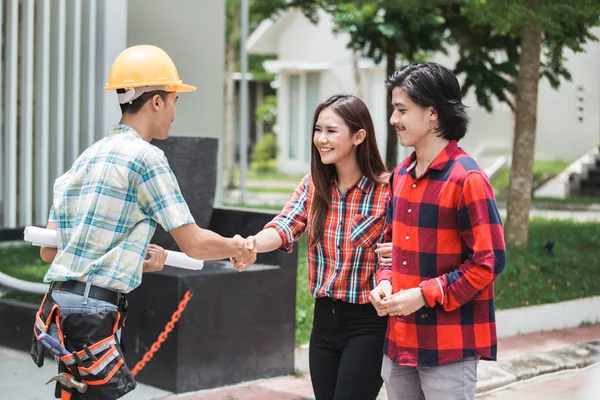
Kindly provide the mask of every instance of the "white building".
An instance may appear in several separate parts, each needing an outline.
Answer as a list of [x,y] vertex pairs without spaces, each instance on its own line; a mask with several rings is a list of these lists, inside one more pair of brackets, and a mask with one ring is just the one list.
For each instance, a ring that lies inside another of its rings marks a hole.
[[[317,105],[331,95],[339,93],[357,94],[352,69],[352,53],[347,48],[349,34],[332,34],[333,24],[328,14],[321,12],[319,25],[313,25],[300,11],[294,10],[284,14],[275,21],[264,21],[252,34],[248,42],[249,52],[277,54],[278,60],[265,63],[265,68],[278,74],[278,137],[280,152],[278,163],[281,173],[303,173],[309,170],[312,113]],[[538,129],[535,155],[537,159],[555,159],[574,160],[598,144],[600,136],[600,42],[586,44],[586,53],[574,54],[566,52],[567,61],[565,65],[572,75],[572,82],[563,82],[558,91],[553,90],[545,79],[540,82],[538,106]],[[461,142],[461,146],[478,159],[484,168],[511,156],[514,116],[507,105],[495,103],[492,114],[478,106],[474,96],[470,94],[463,99],[467,107],[471,122],[468,134]],[[385,61],[376,66],[370,60],[360,60],[359,65],[363,98],[373,116],[380,152],[385,155],[385,137],[389,116],[386,115]],[[451,48],[448,55],[438,54],[432,60],[453,68],[458,58]],[[406,155],[409,149],[401,149],[400,155]],[[600,34],[598,27],[595,35]]]

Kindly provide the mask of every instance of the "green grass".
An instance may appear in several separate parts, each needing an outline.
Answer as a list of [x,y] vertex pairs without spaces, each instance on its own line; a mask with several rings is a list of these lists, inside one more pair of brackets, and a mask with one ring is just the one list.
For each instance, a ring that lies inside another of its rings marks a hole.
[[[42,282],[44,276],[48,269],[49,265],[43,262],[39,255],[40,247],[28,245],[19,246],[6,246],[0,247],[0,271],[16,278],[37,283]],[[11,290],[3,297],[35,303],[39,303],[44,295],[34,294]]]
[[[534,183],[555,175],[563,171],[571,162],[563,160],[552,160],[548,161],[536,160],[533,165],[533,181]],[[503,197],[509,186],[510,172],[510,167],[508,166],[502,169],[491,179],[491,183],[494,189],[499,193],[498,197]]]
[[224,206],[230,207],[243,208],[259,210],[276,211],[281,211],[283,206],[275,205],[250,205],[242,203],[225,203]]
[[[549,303],[600,295],[600,223],[576,223],[568,221],[532,219],[530,223],[528,250],[508,250],[507,265],[504,271],[495,282],[496,308],[503,309]],[[306,244],[304,238],[300,243],[297,283],[296,330],[296,345],[308,342],[312,325],[314,301],[310,295],[308,287]],[[555,240],[555,245],[551,255],[545,255],[542,249],[547,240]]]
[[[600,295],[600,230],[600,223],[576,223],[569,221],[534,219],[529,224],[529,244],[527,250],[508,249],[506,270],[496,279],[495,291],[497,308],[503,309],[556,302],[591,296]],[[547,240],[555,240],[555,245],[551,255],[545,255],[542,250]]]
[[291,196],[294,191],[294,189],[286,188],[273,188],[269,187],[265,188],[257,187],[248,187],[245,189],[249,192],[256,193],[276,193],[287,194]]
[[[591,296],[600,295],[600,223],[576,223],[568,221],[533,219],[530,223],[528,250],[509,249],[507,267],[495,282],[496,305],[498,309],[505,309],[531,305],[550,303]],[[48,267],[39,258],[39,248],[31,246],[17,246],[13,247],[0,247],[0,271],[18,278],[37,282],[41,281]],[[312,325],[314,301],[309,292],[307,270],[307,250],[306,241],[303,237],[299,243],[296,310],[296,345],[308,342]],[[38,303],[42,296],[10,292],[8,297]],[[545,255],[542,250],[547,240],[554,240],[556,244],[551,255]]]
[[533,199],[533,203],[537,205],[541,205],[545,204],[552,205],[560,205],[564,204],[569,205],[583,205],[600,204],[600,198],[596,197],[585,197],[574,196],[563,199],[542,197],[537,197]]
[[[286,182],[295,183],[299,183],[303,178],[305,174],[292,174],[292,175],[275,172],[259,173],[249,169],[246,172],[246,179],[251,180],[281,181]],[[234,180],[238,183],[240,179],[240,175],[239,168],[236,168],[234,175]],[[224,172],[224,176],[226,176],[226,172]]]
[[309,291],[307,264],[307,246],[305,235],[299,242],[299,247],[297,281],[296,308],[296,345],[298,346],[308,342],[309,339],[313,321],[314,300]]

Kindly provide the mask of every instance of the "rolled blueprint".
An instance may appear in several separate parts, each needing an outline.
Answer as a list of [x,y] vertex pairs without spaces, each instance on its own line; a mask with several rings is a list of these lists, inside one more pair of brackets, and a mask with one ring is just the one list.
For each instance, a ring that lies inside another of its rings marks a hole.
[[[56,231],[33,226],[26,226],[24,233],[24,240],[32,243],[33,245],[38,246],[57,247]],[[203,261],[191,258],[181,252],[166,250],[167,256],[165,264],[174,267],[193,270],[201,270],[203,267]]]

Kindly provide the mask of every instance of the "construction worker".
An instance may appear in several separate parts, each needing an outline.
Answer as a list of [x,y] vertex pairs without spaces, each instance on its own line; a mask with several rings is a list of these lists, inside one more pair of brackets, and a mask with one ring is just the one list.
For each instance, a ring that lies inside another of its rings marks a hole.
[[[112,127],[109,135],[86,149],[67,172],[55,181],[52,203],[47,228],[57,230],[58,248],[42,247],[40,253],[42,259],[51,264],[44,281],[51,284],[37,315],[31,356],[40,367],[43,363],[43,347],[39,340],[44,332],[58,340],[66,352],[58,353],[62,398],[115,399],[134,389],[135,381],[124,361],[120,346],[120,332],[126,312],[125,294],[140,285],[143,273],[162,269],[167,256],[164,249],[149,244],[158,223],[171,234],[182,251],[189,257],[206,260],[239,257],[244,263],[251,264],[257,258],[252,241],[241,237],[225,238],[196,224],[182,195],[176,179],[163,152],[151,144],[150,140],[167,140],[175,116],[178,93],[197,90],[192,86],[183,84],[172,60],[163,50],[154,46],[142,45],[128,48],[114,60],[105,90],[115,90],[123,114],[119,124]],[[68,382],[87,384],[85,393],[77,392],[81,387]]]

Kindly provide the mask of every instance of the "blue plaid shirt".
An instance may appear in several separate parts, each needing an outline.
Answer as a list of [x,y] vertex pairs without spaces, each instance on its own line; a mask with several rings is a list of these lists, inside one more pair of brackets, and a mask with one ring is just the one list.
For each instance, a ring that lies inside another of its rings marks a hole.
[[45,277],[44,282],[71,280],[89,281],[93,284],[126,293],[137,287],[141,282],[143,260],[157,223],[168,231],[194,221],[166,158],[161,150],[142,139],[130,126],[116,125],[111,130],[111,135],[99,141],[90,147],[76,160],[71,169],[55,181],[52,206],[48,221],[57,223],[58,252]]

